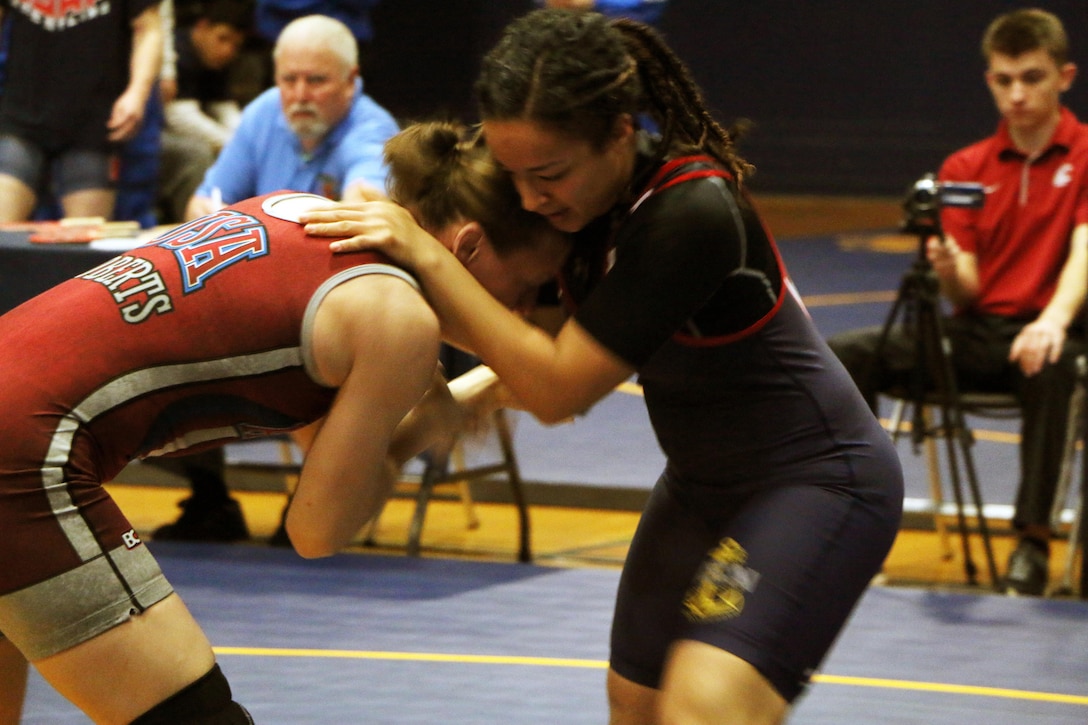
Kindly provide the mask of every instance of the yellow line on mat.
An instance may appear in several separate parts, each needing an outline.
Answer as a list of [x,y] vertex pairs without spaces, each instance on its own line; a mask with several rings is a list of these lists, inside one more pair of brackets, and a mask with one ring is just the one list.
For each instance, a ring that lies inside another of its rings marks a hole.
[[850,677],[820,674],[813,677],[814,681],[822,683],[857,686],[970,695],[1062,703],[1088,706],[1088,696],[1069,695],[1057,693],[1038,692],[1000,688],[922,682],[872,678]]
[[[606,669],[607,662],[600,660],[540,657],[374,651],[284,648],[234,647],[217,646],[213,648],[217,655],[350,659],[445,663],[516,665],[577,668]],[[932,692],[1050,702],[1088,706],[1088,696],[1084,696],[986,687],[912,681],[817,674],[813,678],[814,682],[828,684]]]
[[216,654],[249,656],[331,658],[454,663],[519,665],[604,669],[608,666],[605,661],[565,658],[529,657],[513,656],[368,651],[312,649],[261,648],[244,647],[213,647]]

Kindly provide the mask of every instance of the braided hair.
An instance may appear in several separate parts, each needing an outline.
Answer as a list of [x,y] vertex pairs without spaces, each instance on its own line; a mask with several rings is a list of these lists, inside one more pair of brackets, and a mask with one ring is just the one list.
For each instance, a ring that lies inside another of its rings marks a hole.
[[734,133],[715,122],[686,66],[653,29],[644,24],[625,18],[610,20],[595,12],[539,9],[511,22],[495,47],[485,57],[475,88],[483,120],[530,120],[546,124],[566,134],[589,141],[597,150],[605,146],[618,116],[648,114],[662,128],[661,154],[696,151],[707,153],[721,162],[740,181],[755,170],[735,152]]
[[509,177],[493,160],[478,134],[455,122],[433,121],[410,125],[387,141],[384,148],[384,159],[389,168],[387,192],[392,200],[409,209],[423,228],[434,231],[458,221],[476,221],[482,226],[497,254],[501,257],[519,249],[531,247],[538,242],[541,233],[554,234],[546,220],[521,208],[519,196]]

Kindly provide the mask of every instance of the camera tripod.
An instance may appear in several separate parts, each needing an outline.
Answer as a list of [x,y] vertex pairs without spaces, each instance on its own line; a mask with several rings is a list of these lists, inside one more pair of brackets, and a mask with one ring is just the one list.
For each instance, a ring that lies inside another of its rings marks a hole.
[[[976,511],[977,524],[994,588],[1001,589],[971,449],[974,442],[973,434],[966,424],[960,395],[951,358],[951,345],[940,310],[938,279],[926,255],[926,240],[933,235],[944,237],[938,225],[915,227],[908,225],[908,231],[917,232],[919,239],[919,252],[911,268],[904,276],[879,338],[872,365],[883,366],[888,339],[898,323],[915,350],[915,356],[905,392],[901,397],[912,412],[911,439],[915,449],[929,436],[943,438],[947,453],[958,528],[962,544],[965,575],[969,584],[977,585],[977,569],[970,550],[970,538],[964,501],[963,482],[965,477]],[[931,427],[925,412],[928,405],[938,405],[940,417],[935,427]],[[893,438],[899,431],[892,430]]]

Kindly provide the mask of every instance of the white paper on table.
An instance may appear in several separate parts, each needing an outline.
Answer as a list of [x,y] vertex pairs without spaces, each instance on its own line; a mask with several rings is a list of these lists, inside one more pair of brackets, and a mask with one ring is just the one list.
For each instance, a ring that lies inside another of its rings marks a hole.
[[106,238],[94,240],[88,243],[89,248],[100,251],[115,252],[127,251],[143,245],[150,240],[137,236],[128,236],[124,237]]

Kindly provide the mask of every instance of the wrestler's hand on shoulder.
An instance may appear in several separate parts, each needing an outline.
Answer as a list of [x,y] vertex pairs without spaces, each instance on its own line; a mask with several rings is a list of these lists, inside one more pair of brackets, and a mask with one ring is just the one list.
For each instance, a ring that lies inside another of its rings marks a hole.
[[342,202],[343,205],[354,205],[362,203],[387,200],[388,196],[381,190],[360,180],[349,183],[343,193]]

